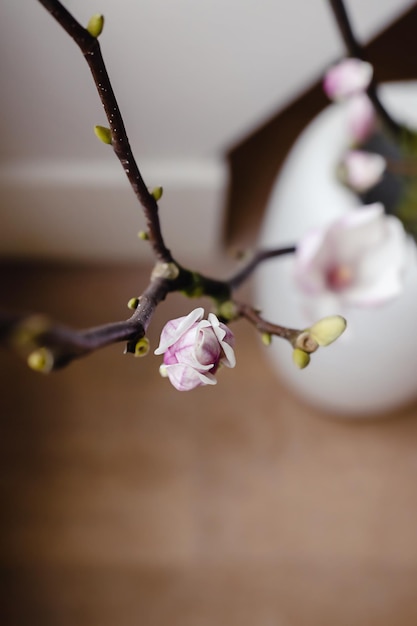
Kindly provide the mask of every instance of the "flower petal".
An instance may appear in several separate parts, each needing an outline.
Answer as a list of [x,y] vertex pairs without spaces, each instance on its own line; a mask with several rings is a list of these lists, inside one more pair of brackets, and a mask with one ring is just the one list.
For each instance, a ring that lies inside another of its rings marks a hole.
[[216,379],[211,373],[202,373],[190,366],[183,364],[165,365],[165,374],[169,379],[172,385],[179,391],[187,391],[203,385],[214,385],[218,383]]
[[236,364],[236,360],[234,350],[234,335],[227,326],[219,321],[216,315],[209,313],[208,320],[210,322],[223,351],[224,355],[220,360],[221,363],[227,367],[234,368]]
[[204,310],[202,307],[198,307],[185,316],[169,321],[164,327],[162,331],[159,345],[153,354],[158,355],[162,354],[182,336],[195,323],[201,320],[204,315]]
[[354,144],[363,144],[376,129],[377,123],[377,119],[374,108],[369,98],[366,94],[361,93],[349,98],[347,105],[347,123],[350,136]]
[[367,306],[388,300],[397,295],[401,289],[410,243],[401,223],[396,217],[386,215],[381,204],[375,204],[349,211],[346,215],[324,228],[307,234],[299,243],[295,257],[295,277],[298,285],[306,294],[316,297],[316,301],[326,299],[331,295],[340,306],[344,305]]

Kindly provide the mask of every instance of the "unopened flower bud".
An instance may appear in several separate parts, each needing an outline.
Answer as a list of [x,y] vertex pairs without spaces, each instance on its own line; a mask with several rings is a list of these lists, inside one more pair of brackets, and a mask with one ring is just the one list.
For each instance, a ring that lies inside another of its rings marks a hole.
[[323,318],[314,324],[309,330],[309,332],[318,345],[322,346],[326,346],[332,343],[345,331],[347,324],[346,319],[339,315],[334,315]]
[[203,318],[205,311],[201,308],[197,308],[188,315],[169,321],[165,326],[161,335],[160,343],[154,354],[164,354],[164,361],[160,368],[161,375],[168,378],[174,387],[182,392],[199,386],[216,384],[215,375],[220,365],[231,368],[235,366],[234,343],[234,336],[227,326],[220,322],[214,314],[210,313],[207,320]]
[[138,232],[138,238],[142,240],[143,241],[148,241],[149,239],[149,235],[145,230],[144,232],[143,230]]

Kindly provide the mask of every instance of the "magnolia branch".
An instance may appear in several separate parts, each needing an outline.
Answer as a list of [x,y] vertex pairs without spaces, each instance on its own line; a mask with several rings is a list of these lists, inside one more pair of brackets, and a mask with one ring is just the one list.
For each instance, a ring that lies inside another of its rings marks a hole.
[[140,296],[132,298],[127,305],[134,311],[128,319],[82,330],[76,330],[55,322],[42,315],[12,314],[0,313],[0,342],[25,356],[33,369],[45,372],[57,369],[108,345],[126,341],[126,351],[141,356],[147,352],[148,344],[146,333],[157,306],[170,292],[180,292],[189,297],[207,296],[212,299],[216,313],[226,323],[242,318],[247,319],[264,335],[274,335],[289,340],[295,350],[303,352],[301,363],[305,363],[305,354],[313,351],[318,345],[316,341],[311,345],[308,333],[270,323],[262,319],[253,307],[234,301],[234,293],[251,275],[260,264],[268,260],[296,252],[294,246],[257,251],[250,260],[228,280],[219,280],[182,267],[174,258],[166,245],[162,234],[158,212],[158,194],[148,190],[131,150],[123,120],[105,65],[97,38],[101,32],[103,21],[101,16],[97,28],[83,28],[58,0],[38,0],[71,37],[81,50],[88,64],[107,117],[110,129],[99,127],[104,135],[98,137],[111,144],[144,211],[148,229],[147,235],[155,255],[156,261],[148,285]]
[[157,201],[145,184],[131,149],[122,117],[101,52],[100,45],[98,39],[90,34],[86,28],[82,27],[58,0],[38,0],[70,36],[81,50],[90,69],[97,91],[102,103],[109,125],[112,147],[123,168],[133,190],[143,208],[147,223],[149,240],[158,259],[165,262],[172,262],[172,257],[170,251],[166,246],[162,235],[158,213]]
[[260,332],[274,335],[287,339],[296,331],[262,321],[250,306],[235,302],[232,294],[253,272],[261,262],[294,252],[294,247],[259,250],[249,262],[228,280],[218,280],[186,269],[174,264],[157,263],[151,275],[149,284],[141,296],[133,298],[128,305],[135,310],[128,319],[86,329],[78,330],[57,323],[43,315],[0,312],[0,343],[7,345],[26,357],[40,348],[44,351],[42,356],[49,359],[43,370],[59,369],[74,360],[85,356],[97,350],[115,343],[126,342],[126,351],[141,357],[140,342],[145,336],[155,310],[159,303],[171,292],[180,291],[191,297],[206,295],[212,298],[217,314],[227,322],[242,318],[248,319]]
[[[360,44],[355,35],[349,18],[343,0],[328,0],[337,23],[339,30],[349,54],[353,57],[366,61],[368,60],[362,46]],[[374,76],[367,89],[367,93],[376,111],[384,125],[397,137],[404,133],[404,128],[393,119],[380,100],[377,91],[377,86]]]

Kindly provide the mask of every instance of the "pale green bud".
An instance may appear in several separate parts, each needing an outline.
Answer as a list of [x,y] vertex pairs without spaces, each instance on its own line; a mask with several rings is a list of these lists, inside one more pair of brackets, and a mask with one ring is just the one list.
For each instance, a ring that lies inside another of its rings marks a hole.
[[230,321],[235,320],[237,312],[235,303],[230,300],[221,303],[218,307],[216,313],[217,315],[225,320]]
[[149,234],[145,231],[139,231],[138,234],[138,238],[144,241],[150,240],[149,239]]
[[98,125],[97,124],[94,128],[95,135],[104,143],[108,145],[112,145],[112,138],[110,129],[106,127]]
[[53,369],[54,361],[53,356],[50,350],[44,347],[42,347],[30,353],[27,359],[27,363],[29,367],[35,371],[43,373],[49,373]]
[[130,310],[136,310],[139,304],[139,298],[137,297],[133,297],[128,301],[127,306]]
[[158,201],[159,201],[163,194],[163,187],[159,186],[160,187],[156,187],[152,190],[151,194],[157,202]]
[[104,16],[100,14],[94,14],[90,19],[87,26],[87,30],[92,37],[98,38],[102,32],[104,24]]
[[149,351],[150,347],[150,343],[147,337],[143,337],[136,343],[134,355],[136,357],[142,357],[147,355]]
[[299,348],[295,348],[293,351],[293,360],[295,364],[298,368],[303,369],[309,365],[310,361],[310,355],[306,352],[303,350]]
[[333,342],[345,331],[347,324],[346,320],[342,316],[336,315],[323,318],[314,324],[308,331],[315,341],[321,346],[327,346]]
[[265,346],[267,346],[271,345],[272,339],[272,335],[269,333],[265,332],[261,334],[261,338],[262,342]]

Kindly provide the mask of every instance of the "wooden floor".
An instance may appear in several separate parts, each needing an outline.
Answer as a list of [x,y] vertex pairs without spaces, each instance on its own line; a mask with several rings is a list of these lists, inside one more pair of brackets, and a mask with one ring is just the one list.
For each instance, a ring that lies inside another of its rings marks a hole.
[[[318,414],[294,399],[271,371],[255,332],[242,322],[236,325],[238,367],[220,373],[218,386],[180,394],[158,375],[158,357],[138,359],[123,355],[120,346],[112,347],[47,378],[31,372],[11,354],[0,353],[1,564],[1,625],[8,626],[411,626],[417,625],[417,407],[411,407],[385,421],[350,422]],[[82,327],[126,317],[125,302],[143,286],[146,274],[133,268],[60,268],[3,266],[0,270],[2,304],[46,311],[62,321]],[[189,302],[173,298],[159,312],[151,331],[154,347],[164,318],[188,312]]]

